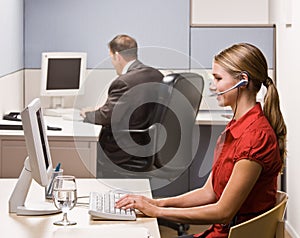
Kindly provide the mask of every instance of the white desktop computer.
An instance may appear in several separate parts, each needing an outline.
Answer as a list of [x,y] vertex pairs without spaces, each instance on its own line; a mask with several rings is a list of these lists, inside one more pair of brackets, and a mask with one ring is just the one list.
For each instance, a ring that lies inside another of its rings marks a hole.
[[44,114],[48,116],[64,116],[66,120],[79,120],[83,119],[79,117],[79,110],[72,108],[66,108],[64,102],[64,97],[69,96],[74,96],[78,95],[83,94],[84,90],[83,83],[85,79],[86,71],[86,60],[87,56],[86,53],[80,52],[42,52],[41,73],[41,96],[46,96],[51,98],[51,103],[50,107],[44,109]]

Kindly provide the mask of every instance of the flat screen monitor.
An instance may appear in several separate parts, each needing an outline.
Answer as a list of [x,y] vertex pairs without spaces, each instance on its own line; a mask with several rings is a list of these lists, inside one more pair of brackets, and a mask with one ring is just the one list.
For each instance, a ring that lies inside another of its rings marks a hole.
[[42,52],[41,71],[41,96],[46,96],[50,97],[50,109],[49,114],[46,110],[44,114],[50,115],[57,116],[55,115],[62,116],[55,110],[51,115],[51,110],[56,109],[65,108],[64,102],[65,96],[74,96],[83,94],[85,88],[83,88],[86,72],[86,61],[87,55],[83,52]]
[[36,98],[21,112],[22,123],[28,156],[25,160],[23,169],[9,201],[9,211],[21,215],[36,215],[58,213],[57,209],[51,204],[43,204],[43,206],[39,206],[32,208],[25,206],[25,201],[33,178],[41,187],[46,187],[50,181],[53,169],[49,146],[42,112],[40,99]]
[[82,93],[82,87],[86,72],[86,53],[78,52],[43,52],[42,55],[41,69],[42,73],[41,84],[41,96],[62,96],[77,95],[78,93]]
[[33,179],[42,186],[47,186],[48,182],[51,177],[53,167],[46,133],[45,126],[42,113],[40,100],[36,97],[21,113],[22,122],[26,144],[31,170],[31,174]]

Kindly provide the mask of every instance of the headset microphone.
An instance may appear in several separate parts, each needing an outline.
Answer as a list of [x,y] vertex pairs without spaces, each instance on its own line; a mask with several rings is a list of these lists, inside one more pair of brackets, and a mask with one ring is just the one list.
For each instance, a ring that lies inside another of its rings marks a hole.
[[244,86],[248,84],[248,80],[243,79],[241,80],[236,84],[230,88],[224,91],[223,91],[217,93],[213,93],[209,95],[211,96],[219,96],[224,94],[239,87]]

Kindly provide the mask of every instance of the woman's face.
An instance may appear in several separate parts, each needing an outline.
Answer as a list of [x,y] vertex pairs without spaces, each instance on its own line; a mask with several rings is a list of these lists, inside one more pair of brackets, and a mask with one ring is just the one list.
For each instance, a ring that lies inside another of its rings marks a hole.
[[[227,72],[218,64],[214,62],[213,65],[212,69],[212,73],[214,77],[214,82],[213,86],[210,87],[210,90],[215,92],[218,93],[226,90],[230,88],[235,85],[238,81],[234,78]],[[236,102],[237,97],[238,89],[235,89],[221,95],[217,96],[218,105],[223,107],[227,106],[231,106],[233,108]]]

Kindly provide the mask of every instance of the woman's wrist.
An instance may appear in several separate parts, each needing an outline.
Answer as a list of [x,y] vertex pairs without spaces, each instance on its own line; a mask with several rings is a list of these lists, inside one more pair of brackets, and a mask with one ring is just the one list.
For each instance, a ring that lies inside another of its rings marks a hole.
[[165,210],[161,207],[158,207],[156,208],[155,217],[160,218],[158,217],[163,217],[163,210]]
[[162,199],[156,199],[156,204],[155,205],[159,207],[165,207],[166,205],[166,199],[164,198],[160,198]]

